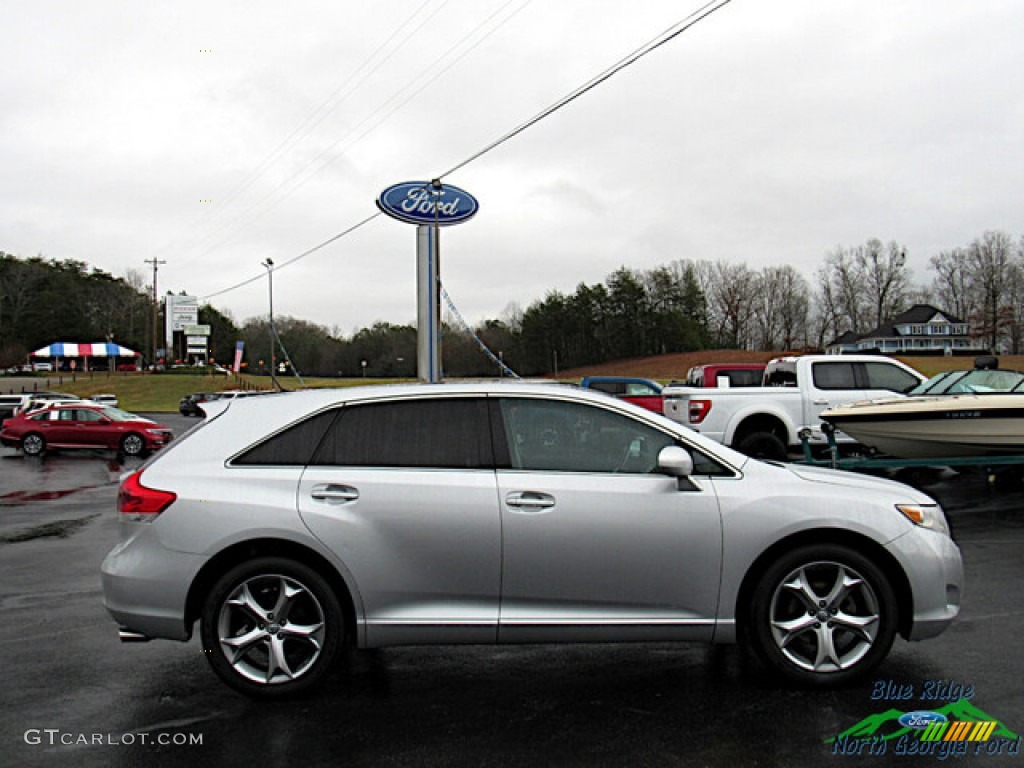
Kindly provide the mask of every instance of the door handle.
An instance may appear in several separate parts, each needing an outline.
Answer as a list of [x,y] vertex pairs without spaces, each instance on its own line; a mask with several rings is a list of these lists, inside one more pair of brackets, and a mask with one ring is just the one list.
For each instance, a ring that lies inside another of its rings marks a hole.
[[320,484],[313,487],[311,493],[312,498],[316,500],[325,501],[329,503],[339,504],[357,500],[359,496],[358,490],[350,486],[330,484]]
[[555,506],[555,498],[547,494],[527,491],[528,492],[515,492],[509,493],[506,497],[506,502],[508,506],[527,513],[537,513]]
[[829,405],[829,401],[825,399],[817,399],[813,401],[814,406],[815,405],[825,405],[825,406]]

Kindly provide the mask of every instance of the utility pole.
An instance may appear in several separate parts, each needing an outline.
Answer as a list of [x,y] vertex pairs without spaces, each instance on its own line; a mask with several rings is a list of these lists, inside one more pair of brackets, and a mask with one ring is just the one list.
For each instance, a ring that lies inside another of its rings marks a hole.
[[273,285],[272,278],[274,263],[272,259],[268,257],[261,265],[267,269],[268,275],[269,301],[270,354],[269,363],[272,389],[276,390],[280,389],[276,379],[275,363],[276,333],[274,325],[273,308]]
[[159,260],[155,258],[144,260],[145,263],[152,264],[153,268],[152,321],[152,353],[151,364],[155,367],[157,359],[158,339],[158,290],[157,285],[158,265],[166,263],[166,260]]

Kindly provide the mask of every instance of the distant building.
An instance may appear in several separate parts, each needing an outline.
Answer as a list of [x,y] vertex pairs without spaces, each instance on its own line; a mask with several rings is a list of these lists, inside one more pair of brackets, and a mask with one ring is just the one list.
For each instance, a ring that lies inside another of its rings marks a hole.
[[970,337],[968,323],[931,305],[918,303],[892,320],[860,336],[848,331],[827,345],[826,351],[830,354],[857,353],[875,351],[887,354],[920,355],[964,355],[986,353],[985,349],[981,347]]

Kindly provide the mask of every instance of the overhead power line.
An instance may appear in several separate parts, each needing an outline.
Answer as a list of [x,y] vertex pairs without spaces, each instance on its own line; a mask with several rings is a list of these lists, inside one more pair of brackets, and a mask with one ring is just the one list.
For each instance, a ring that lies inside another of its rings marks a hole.
[[[550,116],[646,56],[674,39],[701,21],[731,2],[731,0],[711,0],[620,60],[551,105],[436,177],[442,179],[464,168],[544,119]],[[282,263],[279,268],[287,266],[323,248],[362,227],[382,214],[378,211],[367,218],[295,257]],[[228,288],[205,296],[204,300],[216,297],[250,284],[262,278],[261,273]]]
[[567,105],[658,48],[664,45],[727,4],[732,0],[712,0],[650,41],[536,115],[505,134],[501,137],[448,170],[436,178],[443,178],[463,168]]

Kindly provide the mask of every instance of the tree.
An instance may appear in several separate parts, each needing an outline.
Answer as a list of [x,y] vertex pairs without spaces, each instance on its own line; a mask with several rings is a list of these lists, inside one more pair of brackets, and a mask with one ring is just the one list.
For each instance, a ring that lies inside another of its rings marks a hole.
[[990,231],[972,242],[967,251],[967,259],[971,270],[972,282],[979,298],[978,312],[975,317],[980,334],[986,339],[990,349],[996,350],[1001,336],[1008,321],[1006,302],[1009,292],[1011,264],[1013,255],[1013,244],[1009,235],[1003,232]]
[[867,300],[871,302],[873,311],[873,326],[877,327],[890,320],[903,309],[909,285],[909,275],[907,270],[905,248],[894,241],[885,246],[877,239],[871,239],[855,250],[858,272],[862,275],[867,293]]

